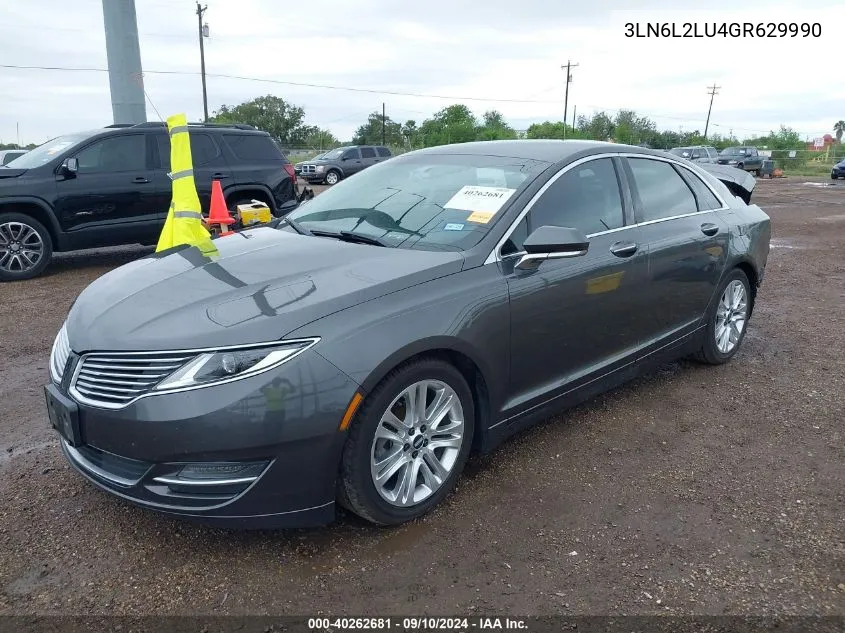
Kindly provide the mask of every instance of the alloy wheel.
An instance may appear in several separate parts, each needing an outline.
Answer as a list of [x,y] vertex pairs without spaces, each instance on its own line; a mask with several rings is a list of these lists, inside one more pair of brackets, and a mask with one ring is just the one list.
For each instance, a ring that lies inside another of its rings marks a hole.
[[717,349],[723,354],[728,354],[735,348],[740,339],[746,323],[748,303],[745,285],[739,280],[735,279],[728,284],[722,294],[717,308],[714,334]]
[[333,171],[330,171],[326,176],[326,183],[330,185],[333,185],[337,183],[339,178],[337,173]]
[[31,270],[37,266],[44,254],[44,243],[38,232],[32,227],[24,223],[12,221],[0,224],[0,269],[10,273],[21,273]]
[[422,380],[414,383],[403,390],[393,401],[381,417],[371,447],[371,476],[376,489],[381,497],[393,506],[408,507],[421,503],[443,486],[457,462],[464,440],[464,416],[459,396],[447,383],[435,380]]

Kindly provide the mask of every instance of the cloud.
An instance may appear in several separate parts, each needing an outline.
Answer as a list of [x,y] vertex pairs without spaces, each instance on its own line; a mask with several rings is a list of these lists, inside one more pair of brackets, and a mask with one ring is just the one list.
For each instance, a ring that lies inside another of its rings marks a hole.
[[[397,3],[386,0],[335,0],[314,15],[267,0],[207,0],[211,37],[205,41],[210,110],[273,93],[305,108],[308,122],[330,128],[340,138],[350,138],[355,128],[384,103],[391,118],[420,121],[453,101],[444,99],[355,92],[216,77],[220,74],[385,91],[476,98],[462,101],[478,114],[498,108],[515,128],[563,117],[564,65],[567,59],[580,64],[572,70],[568,114],[627,108],[651,117],[663,128],[703,129],[708,104],[707,85],[720,85],[710,124],[714,131],[750,134],[788,124],[810,138],[830,131],[833,122],[844,117],[845,87],[830,78],[829,61],[838,57],[839,2],[822,0],[800,7],[787,0],[769,0],[765,12],[728,0],[711,0],[704,9],[677,10],[676,0],[638,0],[636,12],[624,0],[595,0],[578,4],[537,0],[487,0],[483,5],[465,0],[429,0],[425,3]],[[15,140],[19,123],[23,142],[39,142],[62,133],[110,124],[111,104],[107,73],[0,69],[0,141]],[[106,68],[101,0],[77,0],[72,10],[58,11],[50,0],[6,3],[0,31],[0,64]],[[184,111],[195,121],[202,116],[200,76],[157,74],[152,71],[198,72],[197,20],[193,3],[182,0],[136,0],[145,86],[153,105],[147,105],[148,118]],[[819,23],[823,32],[820,38],[626,38],[625,23],[668,23]],[[536,103],[512,103],[482,99],[532,100]]]

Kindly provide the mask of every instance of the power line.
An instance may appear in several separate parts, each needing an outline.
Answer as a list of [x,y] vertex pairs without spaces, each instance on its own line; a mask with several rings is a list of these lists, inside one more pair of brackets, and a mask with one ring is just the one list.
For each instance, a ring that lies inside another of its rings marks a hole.
[[[206,73],[207,77],[222,78],[292,86],[345,91],[384,95],[439,99],[445,100],[512,103],[543,103],[548,104],[560,102],[549,100],[508,99],[416,93],[373,89],[289,81],[229,74]],[[76,72],[108,72],[108,69],[89,67],[67,67],[20,65],[0,64],[0,68],[28,70],[65,71]],[[189,71],[144,70],[144,74],[171,75],[197,75],[201,73]]]

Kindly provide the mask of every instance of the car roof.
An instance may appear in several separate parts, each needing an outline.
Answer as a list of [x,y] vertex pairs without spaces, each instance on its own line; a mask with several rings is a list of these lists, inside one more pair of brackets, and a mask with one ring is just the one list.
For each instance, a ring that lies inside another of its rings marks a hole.
[[479,141],[431,147],[412,152],[412,154],[452,154],[498,156],[541,161],[553,163],[565,160],[577,154],[599,153],[603,151],[634,153],[656,156],[664,156],[664,151],[636,146],[601,141],[583,140],[542,140],[526,139],[517,140]]

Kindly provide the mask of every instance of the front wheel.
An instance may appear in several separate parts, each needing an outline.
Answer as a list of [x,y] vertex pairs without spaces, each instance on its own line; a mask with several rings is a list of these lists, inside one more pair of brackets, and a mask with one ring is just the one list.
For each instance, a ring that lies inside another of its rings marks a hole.
[[19,213],[2,213],[0,217],[0,281],[13,281],[33,278],[41,274],[48,264],[52,255],[52,241],[48,231],[42,224],[30,216]]
[[750,285],[746,274],[740,269],[734,269],[721,284],[717,293],[718,301],[708,310],[707,323],[702,346],[696,355],[697,359],[708,364],[723,364],[732,358],[737,352],[744,338],[751,307]]
[[334,185],[338,182],[340,178],[340,174],[335,170],[331,170],[326,174],[325,179],[326,184],[330,185]]
[[344,449],[338,488],[339,503],[366,520],[381,525],[395,525],[421,517],[444,499],[454,487],[468,457],[474,432],[474,409],[471,391],[461,373],[453,365],[438,359],[420,359],[392,371],[367,398],[353,423]]

